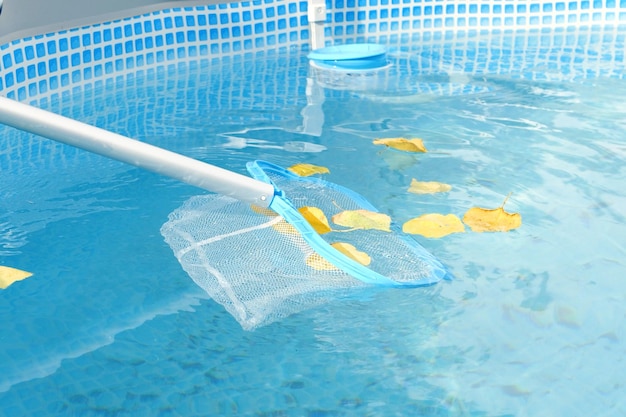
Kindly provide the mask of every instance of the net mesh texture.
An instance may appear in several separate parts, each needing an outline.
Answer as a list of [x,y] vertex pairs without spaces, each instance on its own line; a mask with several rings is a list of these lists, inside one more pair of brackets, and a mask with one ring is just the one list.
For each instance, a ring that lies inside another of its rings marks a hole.
[[[336,299],[354,294],[354,290],[382,280],[382,284],[409,282],[412,286],[433,284],[443,278],[445,270],[437,260],[416,242],[400,232],[392,224],[392,231],[368,230],[332,231],[321,236],[329,244],[339,242],[348,243],[369,255],[372,261],[365,267],[359,265],[364,271],[364,277],[343,270],[342,265],[356,262],[340,254],[338,268],[328,264],[327,258],[320,255],[319,245],[307,243],[302,228],[270,209],[259,208],[224,196],[204,195],[193,197],[169,215],[169,220],[161,227],[161,232],[185,271],[214,300],[220,304],[247,330],[272,323],[290,315]],[[312,205],[322,210],[330,218],[342,210],[375,209],[351,191],[319,179],[299,177],[271,164],[260,164],[259,169],[264,181],[271,180],[286,196],[290,209],[298,215],[297,208]]]
[[[447,275],[445,268],[438,260],[410,236],[402,232],[399,226],[392,222],[389,231],[370,229],[357,229],[332,224],[332,217],[344,211],[361,210],[377,212],[375,208],[360,195],[339,185],[313,177],[300,177],[278,166],[261,161],[249,164],[249,169],[256,178],[272,182],[275,187],[283,192],[286,200],[294,207],[294,212],[303,207],[315,207],[321,210],[329,221],[332,231],[319,235],[326,244],[347,243],[355,247],[359,251],[364,252],[372,259],[365,269],[362,265],[354,265],[362,270],[359,278],[372,284],[387,285],[408,285],[413,286],[428,285],[439,281]],[[340,260],[341,264],[356,263],[343,255]],[[319,251],[317,244],[315,248]]]
[[168,222],[162,226],[161,232],[185,271],[215,301],[223,306],[239,323],[244,329],[249,330],[272,323],[293,314],[350,294],[350,289],[362,287],[366,284],[339,270],[316,270],[306,264],[306,260],[314,252],[301,236],[293,232],[282,218],[274,214],[270,216],[246,204],[225,196],[205,195],[192,197],[179,208],[170,214]]

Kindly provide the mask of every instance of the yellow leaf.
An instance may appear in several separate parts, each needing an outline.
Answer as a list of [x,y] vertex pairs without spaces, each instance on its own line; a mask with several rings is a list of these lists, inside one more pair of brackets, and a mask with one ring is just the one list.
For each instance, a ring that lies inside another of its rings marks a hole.
[[399,138],[387,138],[383,139],[376,139],[372,142],[376,145],[383,145],[399,150],[409,152],[425,153],[427,150],[424,145],[422,139],[417,138],[413,139]]
[[33,275],[32,273],[9,267],[0,265],[0,289],[5,289],[12,284],[17,281],[25,279]]
[[[346,256],[363,265],[367,266],[371,263],[371,259],[368,254],[359,250],[349,243],[340,242],[336,242],[330,245]],[[314,253],[306,258],[306,264],[310,267],[316,270],[339,270],[335,266],[317,253]]]
[[419,194],[429,194],[443,192],[447,192],[453,188],[448,184],[433,181],[423,182],[417,181],[416,179],[412,179],[408,192]]
[[339,270],[334,265],[329,262],[317,253],[313,253],[306,258],[306,264],[310,267],[316,270],[323,270],[327,271],[332,270]]
[[412,219],[404,223],[402,230],[406,233],[413,234],[418,234],[430,238],[439,238],[454,233],[464,232],[465,228],[460,219],[456,216],[452,214],[444,215],[434,213],[436,214],[426,214]]
[[506,232],[520,227],[522,222],[521,215],[518,213],[508,213],[503,208],[507,201],[510,195],[510,193],[501,206],[495,209],[487,209],[476,207],[471,208],[464,214],[463,221],[475,232],[483,232],[487,231],[494,232]]
[[[280,220],[271,227],[280,233],[290,235],[298,235],[299,233],[296,228],[283,219]],[[252,204],[250,206],[252,210],[256,213],[270,217],[276,217],[279,215],[273,209],[266,208]]]
[[341,242],[337,242],[330,245],[348,257],[361,264],[367,267],[371,262],[371,258],[367,253],[360,251],[352,245],[348,243]]
[[[272,228],[280,233],[290,235],[298,235],[299,233],[296,228],[283,219],[282,219],[274,224],[272,224]],[[270,217],[276,217],[279,215],[273,209],[266,208],[252,204],[250,206],[252,210],[256,213]]]
[[322,234],[328,233],[332,230],[325,215],[322,210],[316,207],[305,206],[297,209],[302,215],[311,225],[317,233]]
[[283,219],[278,222],[272,225],[272,229],[273,228],[280,233],[290,235],[299,235],[299,233],[297,229],[293,226]]
[[256,213],[271,217],[279,216],[278,215],[278,213],[277,213],[271,209],[251,204],[250,206],[252,210]]
[[287,169],[300,176],[310,176],[316,174],[321,174],[330,173],[329,169],[323,166],[319,166],[311,164],[304,163],[296,164]]
[[348,210],[340,212],[332,217],[333,222],[338,225],[355,229],[362,229],[366,230],[373,229],[391,232],[390,228],[391,218],[385,214],[361,209],[359,210]]

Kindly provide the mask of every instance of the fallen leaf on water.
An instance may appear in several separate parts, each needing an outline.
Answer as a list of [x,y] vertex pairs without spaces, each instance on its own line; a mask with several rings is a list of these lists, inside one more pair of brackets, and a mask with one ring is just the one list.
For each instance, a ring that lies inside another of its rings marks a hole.
[[470,208],[465,214],[462,221],[467,224],[473,232],[483,232],[487,231],[494,232],[505,232],[520,227],[522,222],[520,213],[509,213],[504,210],[504,206],[509,198],[510,193],[505,199],[501,206],[495,209],[488,209],[476,207]]
[[300,163],[290,166],[288,170],[300,176],[310,176],[316,174],[321,174],[330,173],[329,169],[325,167],[311,164],[304,163]]
[[0,289],[5,289],[12,284],[17,281],[25,279],[33,275],[32,273],[25,271],[5,266],[0,266]]
[[427,150],[424,145],[422,139],[416,138],[412,139],[400,138],[386,138],[382,139],[375,139],[372,144],[379,145],[383,145],[398,150],[409,152],[425,153]]
[[434,213],[436,214],[426,214],[412,219],[404,223],[402,230],[406,233],[413,234],[418,234],[430,238],[439,238],[454,233],[460,233],[465,231],[465,227],[459,218],[452,214],[444,215]]
[[[330,245],[346,256],[359,263],[367,267],[371,262],[370,256],[366,253],[359,250],[351,244],[343,242],[335,242]],[[307,257],[306,264],[312,268],[318,270],[339,270],[334,265],[318,254],[315,253]]]
[[430,194],[434,193],[447,192],[453,188],[448,184],[433,181],[423,182],[419,181],[415,179],[412,179],[408,192],[419,194]]
[[332,230],[325,215],[322,210],[316,207],[308,206],[304,206],[297,209],[303,217],[307,220],[317,233],[322,234],[328,233]]
[[352,230],[357,229],[362,229],[366,230],[373,229],[390,232],[391,218],[385,214],[361,209],[359,210],[346,210],[332,216],[332,221],[338,225],[351,228]]

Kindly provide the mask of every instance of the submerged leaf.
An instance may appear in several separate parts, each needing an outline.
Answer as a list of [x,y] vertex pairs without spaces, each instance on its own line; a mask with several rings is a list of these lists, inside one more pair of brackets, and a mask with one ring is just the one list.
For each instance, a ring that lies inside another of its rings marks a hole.
[[354,246],[348,243],[342,242],[337,242],[330,245],[348,257],[361,264],[367,267],[371,262],[371,258],[367,253],[360,251]]
[[390,232],[391,218],[386,214],[360,209],[358,210],[348,210],[340,212],[332,217],[333,222],[338,225],[355,229],[362,229],[366,230],[373,229]]
[[424,153],[428,151],[427,150],[424,145],[422,139],[416,138],[412,139],[400,138],[387,138],[383,139],[376,139],[372,142],[376,145],[382,145],[403,151],[410,152]]
[[330,173],[329,169],[325,167],[311,164],[304,163],[300,163],[290,166],[288,170],[300,176],[310,176],[316,174],[323,174]]
[[434,213],[436,214],[426,214],[412,219],[404,223],[402,230],[406,233],[413,234],[418,234],[430,238],[439,238],[454,233],[464,232],[465,228],[460,219],[456,216],[452,214],[444,215]]
[[[277,223],[272,224],[272,228],[280,233],[290,235],[297,235],[299,234],[298,230],[284,219],[280,219]],[[259,206],[252,204],[250,206],[252,210],[256,213],[270,217],[276,217],[280,215],[272,209]]]
[[464,214],[463,221],[475,232],[506,232],[520,227],[522,222],[520,213],[508,213],[503,208],[507,201],[510,195],[508,195],[501,206],[495,209],[487,209],[476,207],[471,208]]
[[317,253],[313,253],[307,257],[305,261],[308,266],[316,270],[320,271],[324,270],[322,271],[340,270]]
[[272,209],[259,206],[252,204],[251,203],[250,208],[256,213],[261,214],[266,216],[273,217],[278,216],[278,213],[277,213],[273,210]]
[[0,266],[0,289],[5,289],[12,284],[17,281],[25,279],[33,275],[32,273],[25,271],[5,266]]
[[317,233],[322,234],[328,233],[332,230],[325,215],[322,210],[316,207],[309,206],[305,206],[298,209],[301,214],[309,223],[314,229]]
[[[331,246],[339,251],[346,256],[359,263],[367,267],[371,262],[371,258],[367,253],[360,251],[352,245],[344,242],[336,242],[331,244]],[[306,258],[306,264],[310,267],[316,270],[340,270],[320,255],[315,252]]]
[[283,219],[278,222],[272,225],[272,228],[279,232],[280,233],[288,235],[299,235],[299,231],[293,226]]
[[447,192],[453,188],[448,184],[432,181],[425,182],[417,181],[416,179],[412,179],[408,192],[419,194],[430,194],[434,193]]
[[402,171],[408,169],[412,167],[418,163],[418,158],[415,154],[411,153],[403,152],[383,152],[380,156],[386,163],[391,170],[398,171]]

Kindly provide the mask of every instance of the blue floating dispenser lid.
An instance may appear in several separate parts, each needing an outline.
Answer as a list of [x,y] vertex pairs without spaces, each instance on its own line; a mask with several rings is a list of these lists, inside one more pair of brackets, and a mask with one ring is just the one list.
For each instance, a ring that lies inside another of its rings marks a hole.
[[365,43],[363,44],[356,44],[338,45],[326,47],[314,50],[308,54],[308,58],[323,66],[328,68],[351,69],[372,69],[381,67],[387,65],[386,56],[386,48],[378,44]]

